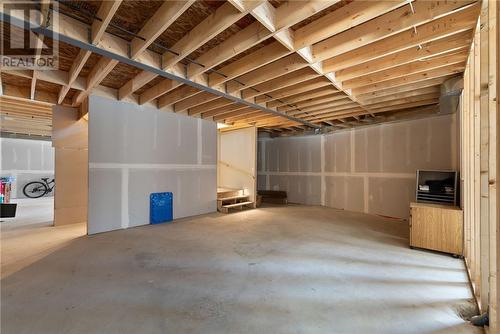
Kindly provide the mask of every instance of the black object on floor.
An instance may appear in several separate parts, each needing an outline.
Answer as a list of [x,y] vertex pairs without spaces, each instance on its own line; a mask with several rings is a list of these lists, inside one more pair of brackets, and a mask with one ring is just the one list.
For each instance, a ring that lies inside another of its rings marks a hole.
[[471,318],[471,323],[475,326],[481,327],[488,326],[489,324],[489,311],[486,312],[481,315],[475,316]]
[[0,203],[0,218],[11,218],[15,217],[17,206],[17,204],[15,203]]

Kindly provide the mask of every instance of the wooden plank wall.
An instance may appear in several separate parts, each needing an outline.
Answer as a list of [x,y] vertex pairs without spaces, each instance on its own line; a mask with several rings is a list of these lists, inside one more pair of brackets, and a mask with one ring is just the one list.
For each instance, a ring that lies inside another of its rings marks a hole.
[[464,75],[464,88],[461,101],[461,168],[462,204],[464,211],[464,255],[476,298],[482,312],[490,310],[490,333],[500,333],[500,318],[498,312],[498,276],[500,256],[500,211],[497,204],[498,191],[496,181],[499,165],[498,161],[500,157],[497,133],[500,126],[498,93],[499,88],[498,81],[499,64],[498,59],[499,47],[498,42],[499,34],[499,3],[495,1],[484,1]]

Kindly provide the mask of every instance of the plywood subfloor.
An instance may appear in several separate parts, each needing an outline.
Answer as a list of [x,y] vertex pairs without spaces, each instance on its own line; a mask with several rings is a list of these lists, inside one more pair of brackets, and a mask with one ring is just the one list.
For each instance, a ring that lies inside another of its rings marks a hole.
[[[212,214],[161,225],[147,226],[74,239],[20,270],[12,273],[2,280],[2,333],[294,333],[481,333],[457,316],[457,310],[467,307],[471,296],[463,262],[448,256],[428,252],[411,250],[407,247],[407,227],[405,222],[383,220],[373,216],[317,207],[289,206],[256,209],[228,215]],[[18,238],[15,232],[2,237],[2,248],[7,238]],[[26,247],[30,247],[29,239],[24,238]]]

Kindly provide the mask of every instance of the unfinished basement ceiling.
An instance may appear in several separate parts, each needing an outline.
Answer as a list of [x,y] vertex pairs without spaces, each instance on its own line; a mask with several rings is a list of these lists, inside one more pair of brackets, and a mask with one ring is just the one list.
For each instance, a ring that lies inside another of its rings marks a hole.
[[[19,98],[34,98],[48,103],[78,106],[91,94],[105,95],[174,112],[225,123],[235,128],[254,125],[264,130],[286,132],[350,126],[383,120],[384,114],[428,112],[428,108],[439,104],[440,86],[445,80],[463,73],[472,36],[479,15],[480,3],[475,1],[342,1],[332,0],[316,2],[306,1],[174,1],[52,1],[49,10],[59,14],[61,27],[51,27],[65,42],[59,42],[60,67],[55,71],[32,71],[9,69],[2,71],[3,94]],[[7,16],[2,16],[2,30],[18,29],[24,19],[7,23]],[[54,42],[43,31],[37,31],[49,46]]]

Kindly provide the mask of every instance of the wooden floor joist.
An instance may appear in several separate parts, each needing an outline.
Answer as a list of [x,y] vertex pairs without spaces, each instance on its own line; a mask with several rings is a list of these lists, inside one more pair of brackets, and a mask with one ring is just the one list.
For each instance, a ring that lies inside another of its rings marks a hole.
[[[259,110],[273,120],[277,117],[292,117],[291,122],[301,122],[307,126],[317,126],[307,122],[311,113],[334,114],[340,108],[360,109],[369,114],[398,104],[397,100],[418,102],[412,90],[421,90],[422,95],[435,94],[440,84],[449,77],[462,74],[481,4],[473,0],[439,0],[425,1],[391,0],[382,2],[357,0],[345,3],[338,0],[275,2],[265,0],[251,1],[233,0],[210,5],[193,0],[165,2],[152,12],[140,2],[128,1],[125,7],[149,11],[140,22],[129,22],[134,34],[122,29],[120,34],[113,33],[118,21],[129,19],[121,10],[123,1],[115,0],[101,3],[89,3],[87,10],[93,18],[86,22],[75,20],[68,4],[59,3],[59,26],[35,28],[36,32],[50,39],[48,31],[54,31],[62,42],[63,66],[57,71],[37,72],[36,79],[30,71],[5,71],[10,77],[2,75],[3,92],[24,95],[27,87],[8,79],[13,75],[30,80],[30,95],[52,101],[57,103],[78,105],[90,94],[114,95],[117,99],[157,107],[167,112],[179,112],[193,116],[221,120],[224,114],[233,113],[238,120],[245,120],[244,111],[258,116],[261,125]],[[58,86],[57,92],[43,92],[42,86],[31,87],[35,80]],[[25,27],[25,18],[18,17],[10,23]],[[1,19],[6,22],[7,17],[2,14]]]

